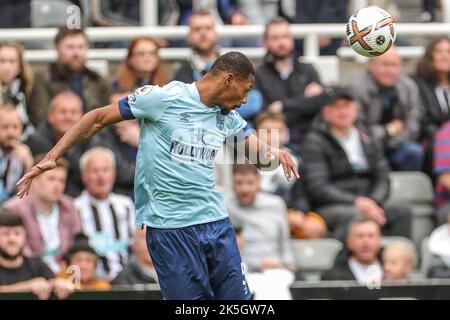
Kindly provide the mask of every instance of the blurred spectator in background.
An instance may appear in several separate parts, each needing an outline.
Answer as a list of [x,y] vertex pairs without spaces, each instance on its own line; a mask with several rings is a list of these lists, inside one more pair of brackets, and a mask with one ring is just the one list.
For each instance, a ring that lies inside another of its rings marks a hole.
[[[66,261],[62,265],[61,271],[57,278],[64,280],[71,278],[72,283],[77,290],[91,290],[106,291],[110,289],[111,285],[109,281],[98,277],[96,269],[97,269],[98,257],[96,251],[90,246],[88,238],[82,234],[78,234],[73,245],[69,250],[65,258]],[[75,276],[70,277],[71,273]]]
[[0,12],[0,28],[31,28],[31,0],[3,0],[1,5],[2,9]]
[[438,130],[435,136],[434,147],[434,173],[436,176],[435,195],[436,219],[439,225],[447,222],[447,215],[450,211],[450,159],[449,155],[450,149],[450,121],[448,121]]
[[[191,46],[192,53],[189,60],[181,64],[176,72],[174,79],[185,83],[191,83],[198,80],[209,71],[213,64],[220,54],[218,46],[218,41],[219,37],[217,32],[213,15],[207,11],[197,11],[190,16],[189,21],[189,32],[187,39]],[[252,126],[252,122],[255,117],[262,109],[262,99],[261,94],[256,86],[248,93],[247,103],[242,105],[237,111],[247,122],[250,129]]]
[[358,217],[350,222],[347,233],[346,246],[341,253],[338,254],[333,268],[322,275],[322,280],[355,280],[361,285],[372,287],[380,286],[383,275],[382,265],[379,258],[379,254],[381,249],[381,236],[379,224],[372,220],[362,217]]
[[425,172],[432,176],[433,157],[433,142],[435,133],[446,121],[450,120],[450,39],[445,36],[432,40],[425,49],[425,53],[417,64],[416,73],[413,77],[417,84],[419,89],[423,109],[421,115],[421,131],[420,140],[425,152]]
[[[114,192],[126,195],[133,199],[134,199],[134,179],[137,153],[138,149],[140,133],[140,125],[138,120],[121,121],[115,125],[103,129],[98,135],[93,138],[92,145],[105,147],[111,150],[114,154],[116,161],[116,171],[120,173],[116,178],[116,181],[114,187]],[[120,100],[128,96],[131,92],[127,93],[113,93],[110,98],[110,104],[118,103]]]
[[142,284],[157,283],[158,281],[157,275],[148,250],[146,240],[146,229],[140,229],[139,227],[136,231],[132,249],[133,254],[129,260],[129,262],[112,283],[114,285],[127,285]]
[[175,74],[175,80],[187,83],[191,83],[200,79],[203,75],[207,73],[220,54],[218,46],[218,42],[219,36],[217,32],[214,17],[207,11],[199,11],[192,14],[189,19],[189,32],[187,39],[191,46],[192,53],[190,57],[189,61],[183,62]]
[[[294,194],[297,199],[294,199],[293,188],[296,180],[287,181],[285,177],[283,169],[280,165],[275,171],[259,171],[260,177],[260,191],[278,195],[283,199],[290,209],[288,217],[289,227],[293,236],[300,238],[307,238],[307,239],[323,237],[326,233],[326,226],[325,222],[320,216],[313,212],[309,212],[310,208],[291,206],[294,203],[301,201],[307,201],[307,199],[298,199],[299,193]],[[274,147],[290,152],[295,163],[299,168],[300,159],[294,155],[292,151],[285,145],[288,139],[286,119],[283,114],[277,113],[263,112],[256,117],[255,122],[255,128],[259,139],[264,142]]]
[[422,0],[422,12],[420,18],[421,22],[431,22],[436,21],[436,16],[435,12],[437,5],[438,1],[436,0]]
[[383,249],[382,258],[384,278],[384,282],[387,283],[391,282],[392,283],[413,280],[411,274],[415,266],[417,258],[415,248],[405,242],[395,242],[388,245]]
[[33,164],[33,157],[29,148],[24,144],[20,142],[20,134],[21,136],[23,126],[18,111],[14,106],[8,105],[0,105],[0,204],[13,196],[16,190],[16,183],[20,178]]
[[[59,263],[70,247],[72,246],[75,235],[80,232],[80,220],[73,202],[72,198],[63,194],[67,177],[68,167],[67,160],[62,158],[56,162],[56,168],[44,173],[35,180],[31,186],[29,195],[21,199],[16,196],[3,205],[21,214],[23,220],[27,238],[24,254],[31,257],[41,256],[44,261],[55,273],[59,272]],[[43,155],[40,155],[35,158],[35,165],[43,159]]]
[[428,249],[433,256],[430,268],[428,271],[428,278],[450,278],[450,211],[447,215],[447,223],[439,227],[433,231],[429,239],[428,245]]
[[270,112],[277,113],[282,113],[286,116],[287,122],[290,132],[290,144],[294,151],[299,154],[299,145],[303,140],[306,133],[310,129],[310,125],[314,117],[320,110],[324,102],[323,88],[316,72],[312,66],[308,64],[299,63],[294,55],[294,40],[290,31],[290,26],[288,21],[282,18],[275,18],[266,25],[263,40],[267,52],[262,64],[257,70],[255,84],[261,92],[263,96],[265,109]]
[[[295,10],[292,6],[293,1],[277,0],[237,0],[240,12],[243,14],[250,25],[265,25],[271,20],[280,16],[285,16],[288,14],[292,15]],[[287,12],[285,12],[287,8]]]
[[[255,120],[255,127],[259,140],[269,145],[282,150],[288,151],[291,155],[296,167],[299,167],[299,159],[286,145],[288,137],[288,129],[286,123],[286,119],[283,114],[277,113],[264,112],[259,114]],[[296,179],[287,180],[284,173],[282,166],[280,166],[273,171],[260,171],[260,191],[267,192],[281,196],[286,203],[290,203],[291,191]]]
[[[267,269],[260,271],[253,271],[249,272],[245,260],[243,260],[243,267],[248,285],[252,295],[252,300],[293,300],[290,291],[290,287],[295,279],[295,275],[290,270],[277,268],[271,269]],[[245,246],[245,240],[243,236],[243,230],[242,226],[235,225],[234,229],[239,250],[242,256]]]
[[37,75],[29,105],[32,107],[29,110],[30,119],[36,127],[44,121],[51,101],[59,92],[70,90],[76,93],[83,102],[83,112],[96,108],[107,105],[110,94],[110,88],[109,83],[93,70],[87,68],[86,63],[89,45],[87,36],[82,29],[73,29],[61,28],[55,38],[55,46],[58,56],[58,60],[50,64],[46,75]]
[[132,92],[139,87],[146,85],[155,85],[162,86],[168,83],[169,81],[165,68],[158,54],[159,48],[157,41],[149,37],[140,37],[132,40],[129,45],[126,59],[120,66],[116,74],[116,79],[113,83],[113,91],[118,92]]
[[422,148],[416,141],[419,137],[420,130],[419,117],[422,108],[417,86],[414,81],[402,74],[402,61],[396,48],[392,47],[384,54],[369,60],[368,70],[353,79],[352,88],[356,98],[361,107],[360,116],[372,132],[375,138],[383,141],[385,151],[392,169],[396,171],[422,171],[424,152]]
[[[295,0],[296,6],[295,15],[292,20],[293,23],[317,24],[318,23],[322,24],[327,23],[346,23],[348,19],[347,6],[348,8],[348,0],[317,0],[313,1],[307,0]],[[342,38],[338,38],[334,39],[326,36],[321,36],[319,39],[320,55],[336,55],[336,51],[342,45]],[[298,52],[303,53],[304,49],[304,41],[301,39],[296,41]]]
[[[82,116],[82,101],[74,92],[66,90],[58,93],[51,101],[48,109],[47,120],[42,123],[37,129],[35,133],[28,138],[25,142],[30,148],[33,154],[36,155],[48,152],[63,136]],[[82,183],[80,177],[80,173],[78,161],[82,154],[93,144],[95,140],[78,143],[75,147],[70,149],[64,156],[69,162],[69,174],[67,183],[65,193],[71,196],[75,196],[79,195],[82,189]]]
[[14,105],[18,110],[23,126],[22,140],[25,140],[28,136],[34,132],[34,127],[31,123],[28,116],[28,109],[32,107],[27,104],[34,84],[34,75],[29,63],[25,60],[23,48],[17,44],[4,44],[0,46],[0,105],[8,103]]
[[140,0],[92,0],[89,1],[92,24],[96,26],[106,27],[111,26],[118,26],[139,25],[140,21]]
[[83,233],[89,237],[90,244],[93,246],[100,258],[99,275],[103,278],[114,279],[128,261],[128,250],[133,240],[135,227],[134,226],[135,209],[132,201],[129,197],[112,193],[116,175],[115,157],[111,150],[101,147],[95,147],[86,152],[80,159],[81,176],[86,189],[74,201],[80,215]]
[[233,168],[233,181],[234,193],[226,196],[225,201],[230,216],[234,224],[243,227],[243,237],[245,242],[245,246],[243,252],[243,258],[250,272],[259,272],[269,269],[283,269],[294,270],[294,261],[289,243],[289,227],[287,221],[287,210],[286,206],[281,198],[277,196],[259,192],[260,184],[260,179],[257,168],[253,165],[235,165]]
[[409,237],[411,230],[411,211],[406,207],[385,204],[389,194],[389,168],[379,142],[376,138],[369,135],[357,121],[358,111],[358,105],[349,89],[341,87],[327,88],[328,101],[325,105],[321,115],[315,120],[312,131],[307,137],[303,147],[303,159],[305,163],[305,174],[306,186],[314,207],[322,216],[335,237],[341,240],[345,239],[345,231],[350,220],[356,216],[361,215],[376,221],[383,228],[383,232],[389,235],[398,235]]
[[0,293],[11,292],[31,292],[37,296],[41,300],[50,298],[49,297],[53,290],[59,299],[63,299],[72,293],[74,289],[68,282],[54,279],[54,275],[47,265],[39,258],[30,258],[23,255],[26,239],[26,233],[23,221],[20,215],[13,211],[4,208],[0,208]]

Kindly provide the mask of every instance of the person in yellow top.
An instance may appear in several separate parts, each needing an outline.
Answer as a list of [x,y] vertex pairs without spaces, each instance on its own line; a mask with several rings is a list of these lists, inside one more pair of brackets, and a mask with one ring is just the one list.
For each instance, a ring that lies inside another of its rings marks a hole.
[[83,235],[78,235],[73,245],[69,251],[64,262],[59,275],[58,278],[67,280],[73,283],[76,289],[81,291],[85,290],[89,291],[93,290],[98,291],[106,291],[110,290],[111,286],[110,282],[104,279],[99,278],[96,271],[97,267],[98,256],[96,252],[89,244],[88,238]]

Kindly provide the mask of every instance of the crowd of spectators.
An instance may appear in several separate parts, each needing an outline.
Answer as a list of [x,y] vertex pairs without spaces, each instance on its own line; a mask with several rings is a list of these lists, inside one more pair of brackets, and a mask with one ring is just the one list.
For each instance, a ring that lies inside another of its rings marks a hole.
[[[258,1],[258,5],[249,10],[247,1],[209,1],[211,7],[194,8],[188,1],[167,1],[178,8],[177,23],[189,25],[187,41],[191,49],[189,60],[179,64],[172,78],[159,54],[161,40],[140,36],[129,43],[127,56],[111,80],[86,67],[89,40],[82,29],[60,29],[54,43],[58,59],[36,75],[25,59],[23,48],[17,44],[0,44],[0,292],[31,292],[46,300],[52,292],[63,299],[76,290],[107,290],[117,285],[157,283],[157,277],[146,245],[145,230],[135,229],[133,183],[141,124],[135,121],[127,121],[106,129],[90,140],[79,144],[67,152],[54,169],[35,179],[28,196],[21,200],[15,196],[17,180],[50,149],[89,110],[118,102],[141,86],[154,85],[163,86],[172,80],[192,83],[206,73],[218,57],[221,43],[216,28],[217,22],[234,24],[265,23],[263,39],[258,39],[267,52],[256,68],[256,79],[246,104],[237,110],[261,139],[268,144],[287,150],[292,154],[302,176],[302,181],[286,181],[281,168],[271,171],[258,170],[253,164],[221,164],[216,187],[221,189],[241,246],[242,256],[256,291],[265,294],[259,283],[276,279],[287,285],[295,278],[300,279],[290,244],[291,239],[335,238],[346,244],[337,258],[333,269],[323,275],[324,280],[353,280],[366,285],[411,280],[417,261],[415,248],[403,243],[395,243],[383,249],[380,241],[384,235],[411,237],[412,212],[410,206],[388,203],[391,171],[423,171],[436,183],[436,229],[430,236],[430,250],[434,255],[429,277],[450,278],[450,214],[450,40],[446,37],[431,40],[413,75],[402,72],[402,61],[395,46],[383,55],[372,59],[365,70],[348,85],[325,87],[313,65],[299,62],[295,42],[289,28],[290,22],[312,22],[299,15],[280,15],[283,1]],[[323,49],[335,47],[336,41],[324,38]],[[333,3],[337,12],[347,1],[322,1]],[[279,9],[277,16],[271,16],[273,4]],[[92,1],[100,6],[104,1]]]

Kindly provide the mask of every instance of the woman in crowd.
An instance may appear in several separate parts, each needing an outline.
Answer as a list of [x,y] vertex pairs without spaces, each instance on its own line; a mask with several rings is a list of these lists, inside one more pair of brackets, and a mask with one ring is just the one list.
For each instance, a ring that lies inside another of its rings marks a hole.
[[0,104],[11,104],[16,106],[24,126],[22,140],[26,139],[30,134],[34,132],[34,128],[29,119],[27,111],[28,111],[27,101],[32,90],[34,78],[32,70],[30,66],[24,57],[24,50],[19,44],[0,44]]
[[158,53],[159,49],[159,45],[157,41],[149,37],[141,37],[133,39],[128,48],[128,53],[126,59],[119,68],[116,75],[116,79],[113,83],[113,90],[116,92],[130,92],[139,87],[146,85],[156,85],[163,86],[169,82],[168,76]]
[[450,119],[450,38],[444,36],[431,41],[427,47],[423,56],[419,61],[417,65],[416,75],[414,77],[418,85],[423,105],[421,128],[422,126],[421,139],[422,144],[427,153],[426,167],[425,171],[432,175],[432,145],[435,133],[442,124]]

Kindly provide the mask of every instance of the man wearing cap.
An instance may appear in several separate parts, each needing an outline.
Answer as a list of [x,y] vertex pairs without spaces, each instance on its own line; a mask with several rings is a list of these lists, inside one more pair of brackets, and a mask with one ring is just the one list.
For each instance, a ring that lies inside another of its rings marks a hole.
[[305,165],[306,186],[316,212],[320,212],[335,237],[344,240],[346,233],[346,226],[351,219],[359,215],[365,216],[377,222],[382,228],[382,232],[387,235],[395,235],[409,237],[411,229],[411,214],[409,208],[397,206],[386,206],[386,202],[389,192],[389,167],[381,146],[381,142],[370,135],[361,124],[357,122],[359,108],[351,93],[347,88],[339,87],[333,87],[326,90],[327,98],[321,113],[314,121],[311,132],[306,137],[302,152]]

